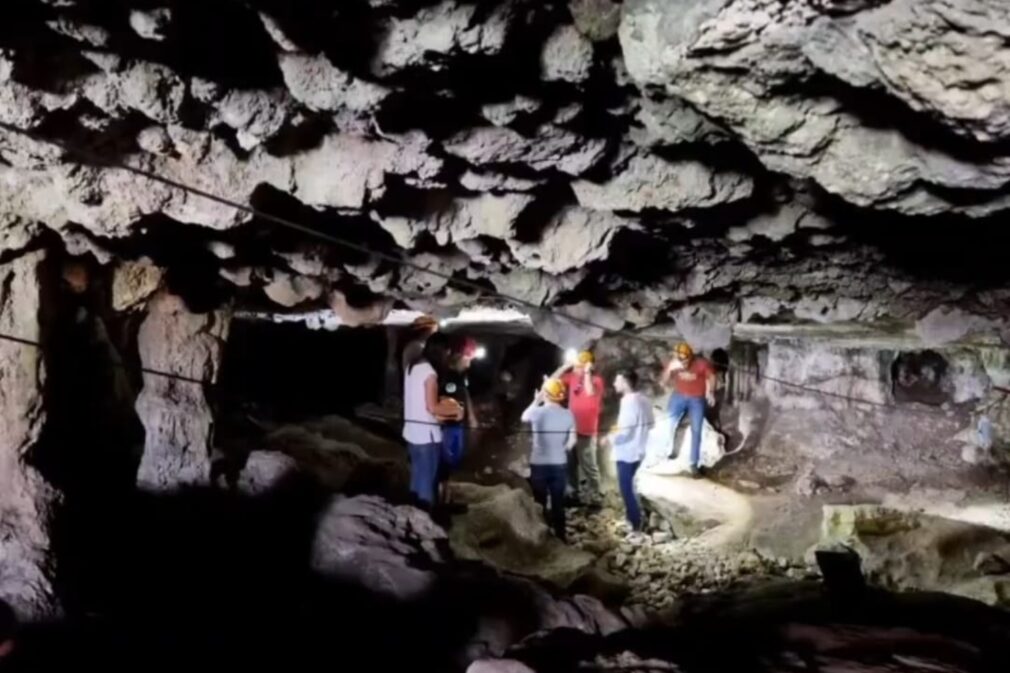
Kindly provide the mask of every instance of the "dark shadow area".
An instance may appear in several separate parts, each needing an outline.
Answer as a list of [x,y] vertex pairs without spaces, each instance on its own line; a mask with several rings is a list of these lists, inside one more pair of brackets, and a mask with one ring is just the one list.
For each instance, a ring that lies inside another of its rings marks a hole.
[[387,333],[384,327],[341,328],[334,331],[309,329],[301,323],[275,323],[267,321],[236,320],[232,324],[223,359],[217,392],[225,399],[235,402],[252,403],[257,407],[270,409],[274,418],[279,421],[299,419],[323,414],[337,414],[351,417],[355,408],[364,403],[382,403],[387,351]]
[[[938,594],[892,594],[874,589],[836,596],[819,583],[783,583],[778,586],[689,600],[671,625],[619,632],[606,640],[568,629],[530,638],[515,656],[540,671],[567,673],[585,670],[584,663],[598,656],[613,656],[623,652],[633,652],[642,659],[658,659],[674,663],[682,673],[779,673],[807,671],[858,671],[866,673],[945,671],[983,673],[998,673],[1010,667],[1005,641],[1010,631],[1010,615],[967,599]],[[622,670],[668,670],[662,668],[648,669],[633,666]]]
[[951,281],[981,288],[1002,286],[1010,281],[1010,267],[1006,264],[1004,251],[1010,248],[1010,230],[1003,226],[999,215],[981,218],[952,214],[924,217],[903,216],[897,213],[874,212],[844,203],[837,197],[818,190],[819,209],[834,221],[846,224],[840,230],[852,244],[863,244],[883,252],[886,265],[910,274],[924,287],[947,287]]
[[515,628],[529,632],[538,623],[533,597],[480,566],[453,565],[451,574],[440,573],[429,593],[413,602],[398,601],[376,594],[354,583],[321,576],[310,568],[310,556],[317,519],[331,495],[293,477],[268,494],[253,498],[211,489],[193,489],[170,495],[136,493],[124,496],[106,517],[76,520],[72,544],[65,547],[80,567],[75,594],[66,618],[60,623],[30,626],[20,635],[17,658],[9,670],[52,670],[89,665],[167,670],[204,665],[233,670],[271,666],[285,671],[332,666],[342,671],[422,670],[427,671],[461,670],[459,658],[481,615],[502,615]]
[[[59,556],[70,543],[75,520],[108,517],[118,505],[118,500],[133,489],[146,434],[134,407],[141,385],[136,337],[142,315],[118,314],[111,309],[108,273],[89,257],[73,258],[55,256],[48,261],[43,278],[42,342],[45,367],[46,423],[29,458],[51,484],[63,493],[52,541]],[[66,554],[58,569],[58,582],[64,589],[74,584],[79,569],[76,555]],[[104,545],[107,540],[95,539],[90,542]]]
[[937,406],[950,401],[948,373],[949,364],[943,356],[931,350],[900,353],[891,363],[891,378],[893,395],[896,402],[915,402]]

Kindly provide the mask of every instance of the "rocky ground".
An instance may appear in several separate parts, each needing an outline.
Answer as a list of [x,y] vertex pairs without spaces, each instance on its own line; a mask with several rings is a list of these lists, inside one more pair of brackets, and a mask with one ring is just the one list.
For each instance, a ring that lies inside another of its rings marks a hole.
[[574,509],[568,523],[569,542],[575,547],[599,555],[598,565],[630,586],[627,603],[660,612],[669,610],[685,595],[702,594],[784,578],[799,579],[819,576],[816,568],[801,565],[784,558],[765,557],[753,550],[736,552],[719,550],[691,538],[677,539],[671,524],[654,513],[650,516],[646,532],[633,533],[624,518],[623,506],[616,494],[608,494],[603,508],[597,512]]

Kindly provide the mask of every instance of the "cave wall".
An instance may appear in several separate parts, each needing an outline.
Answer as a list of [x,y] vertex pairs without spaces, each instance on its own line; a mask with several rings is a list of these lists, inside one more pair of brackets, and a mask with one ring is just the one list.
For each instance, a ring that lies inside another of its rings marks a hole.
[[[44,370],[41,350],[34,347],[5,340],[0,343],[0,413],[4,421],[0,424],[0,596],[26,618],[42,618],[53,616],[58,608],[53,592],[54,561],[50,553],[50,537],[54,511],[60,496],[31,463],[31,455],[46,419],[43,397]],[[0,332],[34,342],[40,342],[40,270],[44,257],[42,252],[32,252],[0,265]]]
[[[779,327],[776,336],[735,336],[728,347],[728,371],[720,371],[721,394],[710,420],[727,436],[727,449],[740,448],[740,453],[724,460],[720,479],[775,484],[804,497],[833,490],[874,498],[915,488],[999,492],[999,466],[1007,462],[1010,430],[1004,423],[1010,400],[993,386],[1005,375],[1000,346],[982,343],[956,343],[930,350],[916,338],[861,339],[839,334],[790,334],[790,328]],[[605,410],[605,426],[617,419],[617,397],[609,386],[618,369],[631,368],[641,376],[644,390],[653,398],[656,414],[665,414],[667,395],[656,383],[675,341],[627,336],[603,338],[593,346],[610,393]],[[926,352],[932,353],[946,364],[927,396],[916,382],[910,397],[897,388],[895,365]],[[980,449],[976,429],[982,416],[994,423],[994,445]]]
[[210,477],[210,453],[213,441],[214,413],[212,383],[216,381],[230,322],[230,311],[220,310],[199,314],[191,312],[182,298],[162,290],[149,301],[146,317],[139,330],[138,346],[142,367],[182,377],[173,378],[147,372],[143,373],[143,388],[137,400],[136,409],[146,431],[146,440],[137,478],[138,486],[148,490],[171,490],[181,486],[208,484]]

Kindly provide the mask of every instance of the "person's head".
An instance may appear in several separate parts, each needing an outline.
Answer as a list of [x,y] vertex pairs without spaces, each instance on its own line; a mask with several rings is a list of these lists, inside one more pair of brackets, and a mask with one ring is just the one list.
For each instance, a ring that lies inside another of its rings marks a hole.
[[621,370],[615,377],[614,384],[615,390],[621,394],[626,394],[638,390],[639,380],[638,376],[633,370]]
[[558,404],[564,402],[566,395],[566,385],[559,379],[555,378],[551,378],[543,383],[542,391],[546,400]]
[[685,365],[689,364],[694,357],[694,350],[687,342],[682,342],[677,344],[674,350],[674,356],[681,364]]
[[474,338],[462,336],[457,336],[452,340],[451,355],[451,359],[453,367],[462,371],[468,369],[471,364],[473,359],[476,358],[479,346]]
[[89,284],[89,275],[87,266],[82,261],[72,260],[64,263],[61,275],[65,286],[74,294],[82,294],[87,291]]
[[410,330],[415,337],[426,337],[438,331],[439,327],[439,322],[433,317],[427,315],[423,315],[416,318],[410,325]]
[[430,335],[425,342],[422,352],[422,358],[434,367],[444,367],[448,362],[450,350],[448,340],[444,334],[439,332],[436,332]]
[[595,365],[595,356],[590,350],[583,350],[578,355],[576,359],[576,367],[580,370],[582,370],[589,366]]

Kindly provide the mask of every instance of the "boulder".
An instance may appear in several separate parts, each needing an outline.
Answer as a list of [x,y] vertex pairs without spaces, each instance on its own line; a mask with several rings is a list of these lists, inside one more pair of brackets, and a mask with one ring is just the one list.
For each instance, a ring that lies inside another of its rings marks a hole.
[[122,311],[132,309],[142,304],[158,290],[163,280],[163,271],[148,260],[126,261],[116,266],[113,273],[112,292],[112,306],[115,311]]
[[1010,566],[997,566],[991,559],[1001,559],[1010,552],[1010,534],[985,526],[908,511],[900,511],[877,505],[838,505],[823,507],[820,548],[842,545],[855,551],[861,557],[863,572],[870,581],[891,590],[939,591],[959,595],[993,604],[1008,605],[1010,582]]
[[287,477],[298,470],[298,463],[289,456],[276,452],[253,451],[249,456],[239,475],[236,488],[242,493],[255,496],[264,494],[269,492]]
[[467,506],[466,513],[454,516],[448,539],[456,557],[467,560],[478,560],[503,571],[544,580],[560,587],[566,587],[587,571],[596,559],[592,555],[569,547],[552,536],[544,522],[541,508],[527,492],[502,485],[489,487],[466,483],[452,483],[452,500]]
[[332,580],[346,582],[395,599],[408,600],[421,598],[434,587],[437,577],[433,566],[446,560],[441,549],[446,539],[445,532],[434,524],[426,514],[410,506],[392,506],[375,496],[361,496],[350,498],[336,495],[320,516],[311,553],[311,565],[315,571]]

